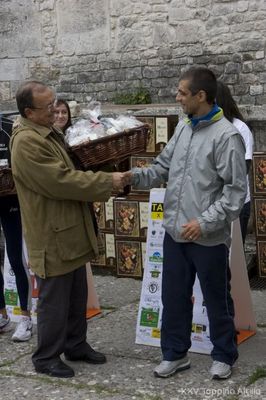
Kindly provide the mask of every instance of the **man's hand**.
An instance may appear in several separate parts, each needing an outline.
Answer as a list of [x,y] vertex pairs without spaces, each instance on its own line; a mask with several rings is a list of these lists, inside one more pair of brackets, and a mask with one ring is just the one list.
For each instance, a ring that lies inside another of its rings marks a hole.
[[184,228],[181,234],[181,237],[186,240],[191,241],[196,241],[202,234],[199,222],[195,219],[190,221],[186,224],[182,225],[182,228]]
[[128,185],[132,184],[133,176],[132,172],[131,171],[127,171],[123,173],[124,184],[127,185]]
[[112,173],[113,183],[113,189],[118,191],[123,189],[126,186],[131,183],[132,177],[132,173],[129,171],[123,173],[121,172],[116,172]]

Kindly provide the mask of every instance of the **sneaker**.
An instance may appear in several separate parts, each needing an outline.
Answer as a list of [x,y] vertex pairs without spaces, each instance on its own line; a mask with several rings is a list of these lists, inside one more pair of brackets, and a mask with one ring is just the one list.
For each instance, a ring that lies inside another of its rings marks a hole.
[[231,366],[225,363],[217,361],[213,361],[213,362],[212,366],[210,370],[210,374],[212,375],[212,379],[226,379],[230,377],[232,372],[232,370]]
[[6,319],[1,313],[0,315],[0,333],[2,333],[10,331],[12,329],[11,324],[11,322],[9,317],[8,315]]
[[154,370],[154,376],[157,377],[166,378],[171,376],[177,372],[190,368],[190,362],[189,358],[186,356],[181,359],[180,359],[173,361],[169,361],[163,360]]
[[20,321],[17,326],[15,332],[12,336],[12,340],[14,341],[21,342],[27,341],[31,338],[32,334],[33,323],[32,322],[30,318],[31,317],[23,316],[22,316]]

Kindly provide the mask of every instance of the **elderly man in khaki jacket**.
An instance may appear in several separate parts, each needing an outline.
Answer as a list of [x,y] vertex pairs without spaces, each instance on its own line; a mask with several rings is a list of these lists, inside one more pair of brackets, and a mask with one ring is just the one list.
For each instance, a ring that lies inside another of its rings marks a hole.
[[76,170],[65,148],[61,132],[53,127],[55,94],[53,90],[40,82],[31,81],[23,84],[16,93],[17,106],[21,116],[14,129],[11,141],[11,157],[12,169],[20,204],[24,234],[29,256],[30,267],[36,273],[39,293],[37,325],[38,333],[38,344],[32,358],[36,371],[58,377],[74,377],[74,370],[61,360],[60,356],[63,352],[66,359],[72,361],[81,360],[88,363],[106,363],[106,358],[102,353],[94,351],[86,341],[87,324],[86,317],[87,285],[85,263],[96,256],[98,252],[92,217],[87,202],[108,200],[113,189],[121,189],[126,183],[123,174],[118,172],[111,173]]

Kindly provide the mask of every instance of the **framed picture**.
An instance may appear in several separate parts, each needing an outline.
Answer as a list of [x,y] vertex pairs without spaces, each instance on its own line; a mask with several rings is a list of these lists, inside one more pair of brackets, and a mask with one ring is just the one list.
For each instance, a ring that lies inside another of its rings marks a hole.
[[[142,156],[138,155],[139,156],[131,156],[130,159],[130,167],[131,169],[136,167],[139,168],[144,168],[150,166],[155,158],[155,156],[145,156],[147,155]],[[150,190],[139,189],[132,185],[131,187],[131,191],[144,193],[148,193],[149,191]]]
[[137,115],[137,119],[148,125],[149,125],[148,135],[148,139],[146,148],[146,152],[150,153],[151,152],[155,152],[155,118],[153,117],[144,116],[138,117]]
[[118,241],[117,239],[116,244],[117,266],[117,276],[131,277],[140,278],[142,277],[141,243],[136,241],[137,242],[129,241]]
[[105,229],[108,230],[113,231],[114,227],[114,212],[113,205],[114,197],[111,196],[109,200],[103,204],[105,204]]
[[94,213],[96,218],[97,224],[100,229],[104,229],[105,227],[105,214],[104,203],[102,202],[94,202],[93,205]]
[[253,178],[254,190],[254,194],[266,194],[266,153],[262,153],[258,154],[254,154],[253,157]]
[[115,267],[116,261],[116,256],[115,243],[114,234],[110,233],[105,233],[105,240],[106,258],[106,266],[109,267]]
[[266,278],[266,241],[258,241],[257,244],[258,265],[259,267],[259,276],[262,277]]
[[256,198],[254,199],[255,219],[256,235],[259,236],[265,236],[266,238],[266,197],[264,198]]
[[105,266],[106,264],[106,258],[105,239],[105,233],[99,231],[97,239],[98,243],[99,253],[98,257],[92,260],[91,263],[92,264],[96,266]]
[[119,200],[115,200],[114,203],[115,225],[115,235],[118,236],[134,237],[136,238],[140,236],[139,219],[139,207],[137,201]]

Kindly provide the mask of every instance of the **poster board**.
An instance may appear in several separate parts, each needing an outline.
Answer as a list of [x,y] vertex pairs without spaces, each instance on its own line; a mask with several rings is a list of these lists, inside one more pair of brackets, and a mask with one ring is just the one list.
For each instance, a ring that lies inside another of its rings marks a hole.
[[[136,343],[145,345],[160,346],[160,332],[162,311],[161,294],[162,265],[163,259],[163,240],[165,231],[162,225],[163,219],[163,206],[165,189],[152,189],[150,193],[148,230],[146,256],[143,281],[136,328]],[[232,276],[231,284],[232,288],[231,292],[235,305],[235,322],[236,328],[241,334],[237,336],[239,342],[254,334],[256,330],[256,325],[252,307],[248,278],[242,242],[239,221],[237,220],[232,225],[232,243],[230,251],[230,265]],[[196,279],[193,289],[193,316],[191,338],[192,345],[189,351],[207,354],[211,352],[212,346],[209,333],[209,324],[207,313],[198,279]]]
[[[12,322],[19,322],[21,314],[19,299],[14,273],[10,265],[7,255],[6,247],[5,246],[4,265],[4,293],[6,305],[7,312]],[[92,273],[90,263],[86,263],[86,268],[88,289],[87,310],[86,315],[87,319],[92,318],[92,317],[101,313],[100,307],[95,287]],[[28,260],[25,242],[23,242],[23,261],[25,270],[28,277],[30,286],[31,294],[31,317],[35,325],[37,322],[37,307],[38,293],[37,284],[35,276],[32,272],[28,267]]]
[[[6,305],[7,312],[12,322],[19,322],[21,314],[21,312],[18,293],[16,285],[15,276],[10,264],[9,260],[7,256],[6,246],[5,245],[4,264],[4,293]],[[34,275],[28,267],[28,260],[26,246],[23,240],[22,255],[24,268],[26,273],[28,277],[29,285],[29,289],[31,292],[31,300],[29,306],[31,306],[31,315],[33,323],[37,323],[37,304],[38,296],[37,283]]]

